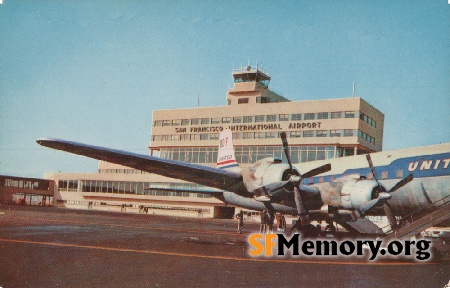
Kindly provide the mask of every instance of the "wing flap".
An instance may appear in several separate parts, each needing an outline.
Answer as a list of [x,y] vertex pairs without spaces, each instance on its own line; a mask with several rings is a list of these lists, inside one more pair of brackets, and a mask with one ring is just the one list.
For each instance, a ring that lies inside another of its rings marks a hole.
[[207,186],[225,190],[237,192],[241,189],[242,177],[240,174],[210,167],[155,157],[119,150],[85,144],[76,142],[57,139],[40,139],[36,142],[43,146],[63,151],[113,163],[164,176],[183,180],[196,183]]

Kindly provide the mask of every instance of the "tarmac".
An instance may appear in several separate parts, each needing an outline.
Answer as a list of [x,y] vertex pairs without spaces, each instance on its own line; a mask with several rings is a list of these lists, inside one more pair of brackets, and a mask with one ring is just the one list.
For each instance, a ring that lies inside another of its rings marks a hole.
[[285,258],[280,256],[256,258],[249,256],[248,236],[259,231],[258,223],[244,223],[243,235],[237,233],[237,220],[195,218],[73,210],[62,208],[0,205],[0,287],[180,287],[443,287],[450,281],[450,263],[419,262],[413,261],[370,261],[358,259]]

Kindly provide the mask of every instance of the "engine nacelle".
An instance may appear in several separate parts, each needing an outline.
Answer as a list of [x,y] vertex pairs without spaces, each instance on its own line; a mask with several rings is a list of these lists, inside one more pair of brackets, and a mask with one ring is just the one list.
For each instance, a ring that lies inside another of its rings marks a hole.
[[[248,191],[252,192],[261,187],[273,184],[278,182],[285,181],[289,180],[288,176],[290,173],[290,168],[288,164],[283,163],[279,160],[273,158],[273,157],[269,157],[261,160],[257,162],[252,166],[248,168],[243,171],[243,177],[244,183]],[[294,167],[295,173],[299,173],[298,172]]]
[[350,209],[352,208],[357,209],[366,205],[368,201],[372,200],[373,195],[374,193],[374,189],[379,186],[376,181],[372,180],[361,179],[361,180],[352,179],[343,183],[342,190],[341,188],[340,194],[343,208]]

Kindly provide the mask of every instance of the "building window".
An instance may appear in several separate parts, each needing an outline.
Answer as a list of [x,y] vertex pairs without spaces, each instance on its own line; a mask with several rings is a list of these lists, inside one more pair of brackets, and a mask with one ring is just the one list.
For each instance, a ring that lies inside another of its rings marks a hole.
[[263,115],[259,115],[255,116],[255,122],[264,122],[265,116]]
[[243,123],[252,123],[253,121],[253,116],[244,116],[243,119]]
[[233,132],[232,135],[233,139],[242,139],[242,132]]
[[316,131],[303,131],[303,137],[306,138],[310,137],[314,137],[314,132]]
[[265,134],[265,138],[276,138],[276,132],[266,132]]
[[265,121],[270,122],[276,121],[276,115],[267,115],[267,120]]
[[233,123],[242,123],[242,117],[233,117]]
[[172,121],[170,120],[163,120],[163,127],[167,126],[171,126],[172,125]]
[[331,130],[330,133],[330,137],[341,137],[342,131],[343,130]]
[[318,112],[317,119],[328,119],[329,113],[327,112],[320,112],[319,114]]
[[263,97],[257,97],[256,100],[257,103],[270,103],[270,99],[271,98],[267,97],[261,96]]
[[163,125],[163,121],[161,120],[156,120],[158,121],[154,121],[154,127],[161,127]]
[[300,138],[302,133],[301,131],[294,131],[290,132],[290,138]]
[[211,124],[220,124],[221,118],[212,118],[211,120]]
[[181,119],[176,119],[178,120],[172,120],[172,126],[179,126],[181,123]]
[[252,139],[253,133],[251,132],[244,132],[243,135],[243,139]]
[[192,119],[191,120],[191,125],[199,125],[200,123],[200,119],[198,118],[194,118]]
[[201,124],[204,125],[210,124],[210,118],[201,118]]
[[190,122],[189,119],[181,119],[181,125],[189,125]]
[[302,114],[292,114],[291,116],[291,120],[301,120],[302,116],[301,118]]
[[305,113],[304,116],[304,120],[314,120],[315,118],[315,113]]
[[343,118],[342,117],[342,112],[332,112],[331,115],[331,119]]
[[264,139],[265,137],[265,132],[255,132],[254,134],[254,138],[257,139]]
[[328,135],[328,131],[326,130],[318,130],[317,133],[316,137],[327,137]]
[[189,141],[190,139],[190,134],[183,134],[181,135],[180,136],[180,140],[183,141]]
[[245,104],[249,103],[249,98],[239,98],[238,100],[238,104]]
[[279,121],[289,121],[289,114],[280,114],[279,117]]
[[354,130],[350,129],[345,129],[344,132],[344,137],[353,137],[354,135]]
[[229,117],[223,117],[222,119],[222,123],[231,123],[231,118]]
[[345,114],[345,118],[355,118],[355,112],[353,111],[346,111]]

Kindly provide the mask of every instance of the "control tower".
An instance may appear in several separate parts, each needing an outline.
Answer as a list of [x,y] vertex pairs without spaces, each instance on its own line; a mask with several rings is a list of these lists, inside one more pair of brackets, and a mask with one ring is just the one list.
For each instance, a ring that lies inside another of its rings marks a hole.
[[234,87],[227,92],[227,105],[250,104],[264,103],[287,102],[289,100],[278,94],[269,90],[268,86],[271,79],[270,74],[257,65],[254,67],[250,66],[242,67],[233,70],[232,74],[234,81]]

